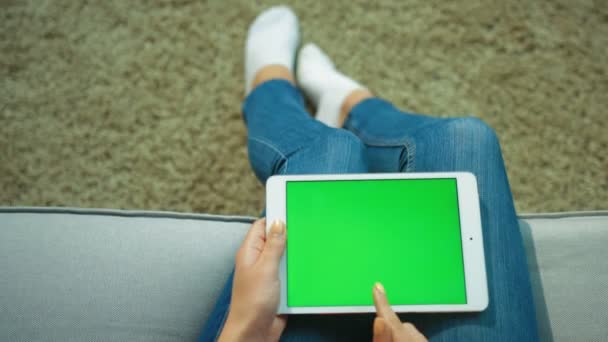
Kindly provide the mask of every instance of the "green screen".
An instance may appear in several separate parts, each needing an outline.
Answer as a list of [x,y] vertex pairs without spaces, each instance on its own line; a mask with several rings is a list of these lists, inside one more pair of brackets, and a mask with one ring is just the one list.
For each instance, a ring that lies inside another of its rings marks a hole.
[[466,304],[466,296],[456,179],[402,179],[396,180],[298,181],[288,181],[286,190],[288,239],[287,246],[287,306],[350,306],[373,305],[372,289],[375,282],[381,282],[386,289],[390,303],[394,305],[435,304]]

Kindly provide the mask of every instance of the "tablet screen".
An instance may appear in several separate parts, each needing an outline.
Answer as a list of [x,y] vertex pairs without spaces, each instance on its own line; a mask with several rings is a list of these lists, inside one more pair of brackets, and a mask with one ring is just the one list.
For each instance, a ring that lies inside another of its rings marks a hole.
[[457,182],[455,178],[432,179],[342,180],[318,181],[286,181],[286,219],[288,230],[287,259],[287,307],[337,306],[363,306],[374,305],[371,293],[375,282],[381,282],[386,288],[390,303],[394,305],[467,304],[459,214]]

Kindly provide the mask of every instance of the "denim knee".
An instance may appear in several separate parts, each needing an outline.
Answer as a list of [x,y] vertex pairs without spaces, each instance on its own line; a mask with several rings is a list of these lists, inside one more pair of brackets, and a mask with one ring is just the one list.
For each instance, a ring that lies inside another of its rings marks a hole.
[[332,149],[337,152],[350,153],[357,153],[365,151],[365,144],[355,135],[349,131],[341,129],[330,129],[320,136],[320,139],[316,141],[316,145],[315,147],[323,149]]
[[455,144],[454,148],[463,148],[468,147],[480,151],[487,150],[495,152],[495,151],[500,149],[499,141],[495,130],[481,119],[473,117],[465,117],[461,118],[449,119],[445,124],[445,128],[447,129],[449,142]]
[[367,163],[366,148],[363,142],[351,132],[340,129],[328,129],[322,132],[318,138],[311,142],[308,148],[298,158],[294,158],[294,163],[297,160],[298,165],[293,165],[290,159],[291,164],[289,168],[292,172],[296,169],[300,169],[312,173],[343,173],[368,172]]
[[321,130],[316,138],[311,139],[309,143],[287,155],[280,153],[271,143],[255,138],[249,137],[249,157],[253,170],[263,184],[271,176],[275,174],[318,174],[341,173],[363,173],[368,172],[368,165],[365,145],[351,132],[327,127]]

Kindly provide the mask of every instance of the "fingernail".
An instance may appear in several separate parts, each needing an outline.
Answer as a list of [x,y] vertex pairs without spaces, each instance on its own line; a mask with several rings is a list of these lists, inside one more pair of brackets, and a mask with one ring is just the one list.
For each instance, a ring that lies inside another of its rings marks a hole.
[[376,282],[375,287],[376,291],[381,294],[385,294],[385,290],[383,286],[380,282]]
[[283,223],[279,220],[274,220],[272,223],[270,231],[272,235],[281,236],[285,233],[285,227]]

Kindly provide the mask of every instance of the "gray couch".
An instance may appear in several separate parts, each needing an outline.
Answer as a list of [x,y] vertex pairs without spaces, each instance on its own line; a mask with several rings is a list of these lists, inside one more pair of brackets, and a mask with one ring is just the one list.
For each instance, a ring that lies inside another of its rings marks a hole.
[[[212,306],[232,266],[235,252],[253,218],[246,217],[156,212],[54,208],[0,208],[0,341],[191,341],[195,339]],[[608,341],[608,212],[579,212],[521,216],[520,227],[525,240],[542,338],[547,341]]]

